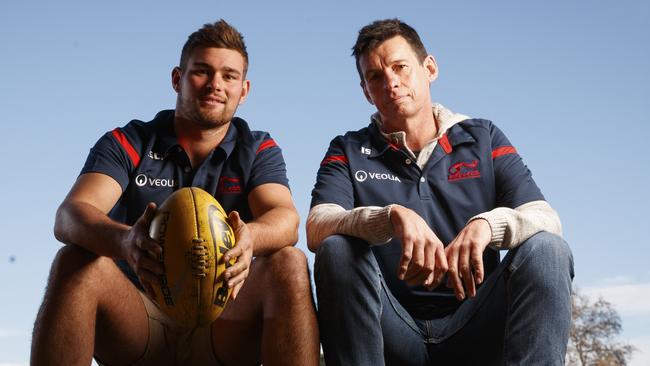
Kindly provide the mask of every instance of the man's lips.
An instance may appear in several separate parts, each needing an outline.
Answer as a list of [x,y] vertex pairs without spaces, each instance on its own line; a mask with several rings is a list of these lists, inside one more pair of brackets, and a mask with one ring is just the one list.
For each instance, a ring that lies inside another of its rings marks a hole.
[[209,104],[223,104],[226,102],[226,98],[210,96],[208,97],[200,98],[201,102]]

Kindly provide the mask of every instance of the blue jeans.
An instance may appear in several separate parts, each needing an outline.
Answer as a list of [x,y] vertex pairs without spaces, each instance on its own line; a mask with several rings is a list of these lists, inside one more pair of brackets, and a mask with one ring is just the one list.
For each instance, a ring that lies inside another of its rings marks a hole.
[[336,234],[325,239],[316,253],[315,268],[319,325],[326,364],[330,366],[343,365],[363,366],[392,365],[563,365],[571,322],[571,283],[573,276],[573,258],[567,243],[556,235],[540,232],[515,249],[511,250],[480,287],[475,298],[465,300],[457,310],[445,317],[427,320],[413,318],[395,298],[387,287],[374,255],[364,240]]

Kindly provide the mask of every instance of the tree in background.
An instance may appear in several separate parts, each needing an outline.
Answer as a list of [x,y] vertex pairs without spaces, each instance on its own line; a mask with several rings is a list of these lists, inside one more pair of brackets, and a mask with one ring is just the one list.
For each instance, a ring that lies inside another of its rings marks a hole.
[[615,338],[622,330],[620,317],[611,304],[600,297],[594,303],[586,296],[581,294],[575,288],[572,298],[572,324],[567,355],[567,365],[596,366],[624,366],[635,349],[632,345],[625,343],[618,343]]

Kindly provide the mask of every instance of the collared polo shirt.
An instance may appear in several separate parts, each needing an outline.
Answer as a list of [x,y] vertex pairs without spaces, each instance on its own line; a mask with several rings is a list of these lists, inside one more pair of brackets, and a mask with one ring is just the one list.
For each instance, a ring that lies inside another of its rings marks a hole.
[[[158,206],[174,191],[183,187],[200,187],[213,195],[220,203],[226,212],[236,210],[245,222],[253,219],[248,203],[248,195],[255,187],[267,183],[277,183],[289,187],[282,151],[267,132],[251,131],[243,119],[233,118],[223,140],[198,167],[192,167],[188,156],[177,140],[173,125],[174,110],[166,110],[158,113],[152,121],[146,122],[134,120],[123,127],[114,129],[101,137],[90,151],[81,174],[95,172],[108,175],[119,183],[123,192],[117,203],[109,213],[110,218],[131,226],[142,215],[148,203],[155,202]],[[117,262],[135,284],[139,285],[133,272],[123,260]]]
[[[426,164],[421,169],[407,152],[392,144],[383,137],[375,124],[333,139],[318,172],[316,184],[312,192],[311,206],[327,203],[337,204],[348,210],[362,206],[382,206],[398,204],[411,209],[422,217],[446,247],[473,216],[500,207],[514,208],[522,204],[544,198],[518,153],[505,136],[492,122],[481,119],[467,119],[454,125],[442,136]],[[387,245],[371,247],[378,262],[383,276],[392,293],[413,316],[425,319],[444,315],[453,311],[459,304],[451,289],[447,289],[444,283],[433,291],[428,291],[422,286],[411,287],[396,277],[401,253],[401,243],[395,237]],[[486,250],[484,254],[484,266],[487,276],[496,268],[499,261],[498,251]]]

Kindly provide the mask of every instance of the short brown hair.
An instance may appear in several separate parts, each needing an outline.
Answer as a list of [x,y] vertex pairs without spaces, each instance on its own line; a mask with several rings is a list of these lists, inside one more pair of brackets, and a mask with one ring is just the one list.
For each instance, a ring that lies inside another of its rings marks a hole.
[[196,48],[207,47],[222,48],[234,50],[240,53],[244,59],[244,76],[248,68],[248,55],[242,34],[224,20],[222,19],[212,24],[208,23],[201,28],[190,35],[187,40],[182,49],[180,61],[180,68],[184,69],[191,54]]
[[396,36],[400,36],[404,38],[413,50],[421,63],[425,60],[428,54],[418,34],[412,27],[396,18],[375,21],[363,27],[360,31],[355,44],[352,48],[352,55],[355,56],[356,66],[362,81],[363,77],[359,61],[360,57],[372,51],[385,41]]

